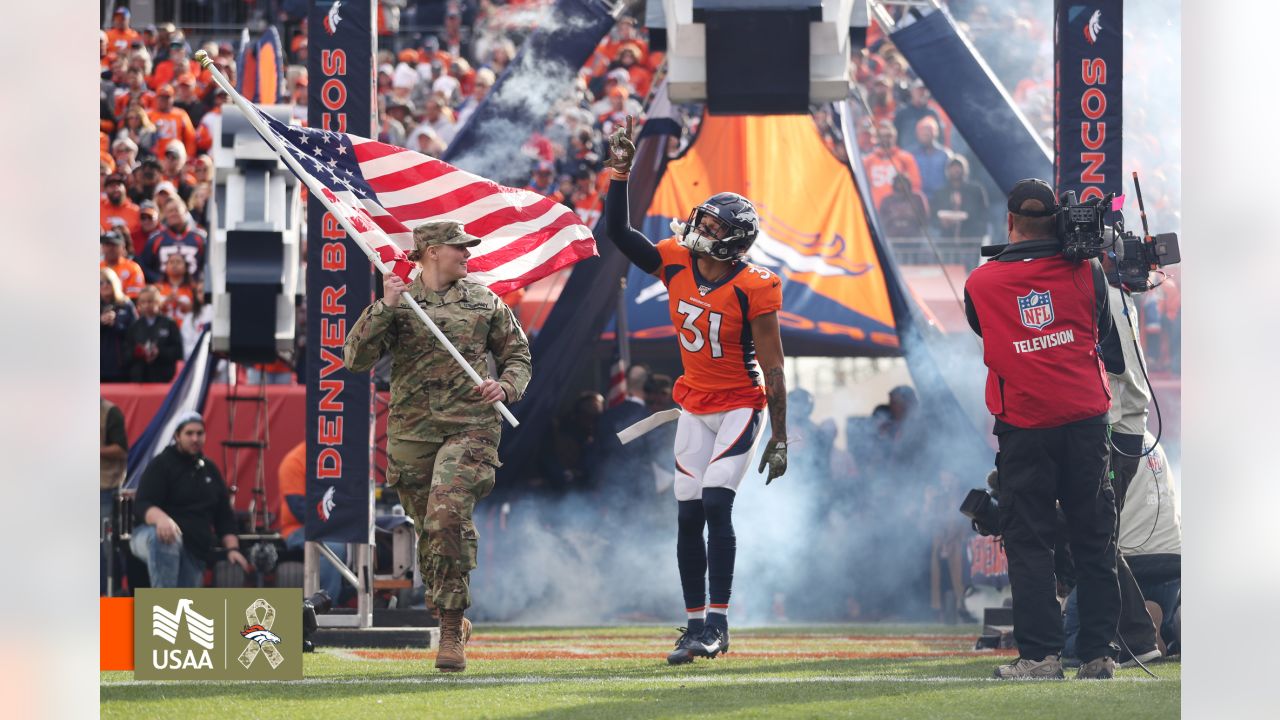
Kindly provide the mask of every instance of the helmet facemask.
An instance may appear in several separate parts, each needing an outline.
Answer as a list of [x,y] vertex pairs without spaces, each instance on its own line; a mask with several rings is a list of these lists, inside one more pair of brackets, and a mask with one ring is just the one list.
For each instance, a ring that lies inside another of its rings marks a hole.
[[750,245],[747,234],[743,229],[735,227],[704,206],[699,206],[693,210],[687,222],[682,225],[673,222],[672,226],[680,235],[679,243],[695,254],[722,262],[732,262],[742,257]]

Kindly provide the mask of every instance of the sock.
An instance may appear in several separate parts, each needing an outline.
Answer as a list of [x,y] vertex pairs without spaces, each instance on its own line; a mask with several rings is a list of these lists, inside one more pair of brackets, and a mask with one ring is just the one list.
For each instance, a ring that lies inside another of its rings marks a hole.
[[717,627],[722,630],[727,630],[727,619],[728,605],[723,606],[713,606],[709,607],[706,621],[706,625]]
[[727,614],[731,591],[736,552],[736,540],[731,517],[735,491],[725,488],[708,488],[703,491],[703,505],[708,529],[707,550],[708,575],[710,595],[707,622],[727,629]]
[[[706,604],[707,550],[703,535],[706,519],[701,499],[678,502],[677,562],[686,609],[704,608]],[[691,625],[694,620],[690,617]]]
[[689,612],[689,625],[685,630],[689,630],[689,634],[694,635],[701,633],[707,624],[707,610],[699,612]]

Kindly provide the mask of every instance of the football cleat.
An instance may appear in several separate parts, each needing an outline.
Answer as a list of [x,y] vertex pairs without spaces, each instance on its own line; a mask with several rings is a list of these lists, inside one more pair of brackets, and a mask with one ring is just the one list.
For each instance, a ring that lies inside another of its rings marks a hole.
[[722,629],[708,624],[693,646],[692,651],[695,656],[712,658],[728,652],[730,643],[727,628]]
[[698,638],[686,628],[676,628],[682,633],[675,646],[675,650],[667,656],[668,664],[675,665],[688,663],[694,660],[694,654],[693,649],[698,643]]

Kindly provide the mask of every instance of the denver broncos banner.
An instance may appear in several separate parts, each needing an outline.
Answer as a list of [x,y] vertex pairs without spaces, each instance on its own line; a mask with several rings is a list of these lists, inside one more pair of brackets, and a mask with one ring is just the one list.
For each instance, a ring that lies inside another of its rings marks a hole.
[[[306,385],[307,389],[307,508],[304,531],[308,540],[371,543],[372,486],[371,479],[372,422],[372,390],[370,373],[352,373],[343,367],[342,350],[346,333],[372,298],[372,272],[368,260],[320,202],[311,197],[308,204]],[[308,126],[370,137],[373,123],[374,54],[374,0],[342,0],[313,3],[308,21]]]
[[1055,42],[1057,89],[1055,96],[1055,185],[1059,192],[1074,190],[1082,201],[1112,192],[1122,193],[1122,146],[1123,0],[1057,0],[1055,10]]
[[[671,161],[652,199],[642,229],[654,242],[671,235],[671,220],[685,221],[692,209],[716,192],[733,191],[752,199],[761,218],[761,231],[748,257],[752,262],[774,270],[783,278],[784,305],[779,314],[784,346],[787,355],[882,356],[899,354],[899,344],[885,278],[849,168],[834,157],[822,141],[811,116],[706,116],[695,141],[683,157]],[[675,331],[668,314],[666,292],[658,279],[631,267],[627,288],[631,342],[670,342]]]

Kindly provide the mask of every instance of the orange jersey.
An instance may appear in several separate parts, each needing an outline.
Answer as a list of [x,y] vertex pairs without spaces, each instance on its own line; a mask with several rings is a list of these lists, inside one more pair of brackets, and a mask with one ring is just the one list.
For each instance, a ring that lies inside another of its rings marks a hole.
[[146,284],[144,274],[138,263],[122,256],[115,265],[110,265],[104,260],[100,260],[100,268],[109,268],[113,270],[120,280],[122,289],[129,299],[136,299],[139,294]]
[[189,313],[194,309],[195,290],[192,286],[173,285],[166,279],[154,284],[162,297],[162,311],[172,319],[181,327],[184,314]]
[[183,143],[188,157],[194,157],[196,150],[196,133],[189,116],[185,111],[178,107],[174,107],[167,111],[151,110],[148,114],[156,128],[156,142],[154,150],[155,154],[160,157],[164,157],[164,149],[169,142],[176,141]]
[[781,279],[770,270],[742,261],[720,280],[708,282],[701,278],[690,251],[671,237],[657,244],[663,262],[657,273],[668,291],[670,316],[677,332],[684,372],[675,384],[673,397],[685,410],[699,415],[746,407],[760,409],[765,407],[766,399],[750,327],[750,320],[779,310],[782,306]]
[[917,193],[921,193],[921,180],[918,168],[913,155],[896,147],[886,156],[883,150],[879,148],[862,158],[871,193],[872,206],[878,208],[882,200],[893,192],[893,180],[899,174],[905,174],[911,182],[912,188]]
[[105,232],[111,229],[114,225],[119,224],[126,226],[131,235],[140,228],[140,209],[138,205],[131,202],[126,196],[123,203],[119,206],[111,204],[109,200],[104,197],[100,200],[100,230]]
[[123,52],[127,52],[132,41],[141,39],[141,35],[137,30],[130,28],[118,30],[113,27],[106,30],[108,54],[117,55]]

